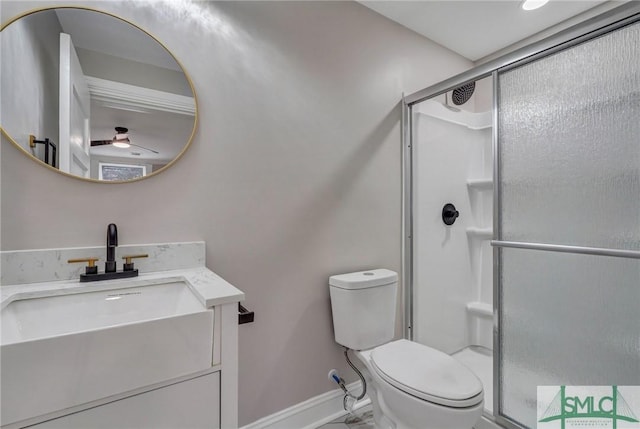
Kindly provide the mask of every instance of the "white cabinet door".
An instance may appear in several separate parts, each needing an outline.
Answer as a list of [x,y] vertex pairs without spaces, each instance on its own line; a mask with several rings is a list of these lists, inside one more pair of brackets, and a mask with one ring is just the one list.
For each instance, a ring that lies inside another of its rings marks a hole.
[[41,423],[30,427],[40,429],[205,429],[220,429],[220,372],[215,372],[206,375],[120,400],[80,412]]
[[90,141],[89,127],[90,109],[90,97],[88,85],[80,64],[76,51],[70,36],[65,33],[60,33],[59,110],[59,167],[62,171],[82,177],[89,177],[90,167],[89,155]]

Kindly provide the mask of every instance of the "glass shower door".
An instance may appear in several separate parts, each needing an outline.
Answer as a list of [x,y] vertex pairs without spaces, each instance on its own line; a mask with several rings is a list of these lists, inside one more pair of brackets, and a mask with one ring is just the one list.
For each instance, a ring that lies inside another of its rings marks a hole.
[[[616,416],[627,416],[617,422],[618,429],[640,418],[640,390],[627,390],[613,386],[640,386],[640,23],[636,22],[596,38],[553,54],[497,73],[498,202],[495,249],[498,304],[496,403],[494,407],[497,420],[509,427],[546,428],[564,428],[571,416],[582,414],[582,421],[574,420],[571,427],[591,419],[603,427],[616,427]],[[583,416],[589,411],[586,402],[569,408],[564,392],[571,392],[574,386],[609,386],[607,392],[624,392],[628,396],[627,407],[599,417]],[[554,404],[545,404],[538,395],[538,386],[551,386],[559,392]],[[582,413],[570,414],[577,407]]]

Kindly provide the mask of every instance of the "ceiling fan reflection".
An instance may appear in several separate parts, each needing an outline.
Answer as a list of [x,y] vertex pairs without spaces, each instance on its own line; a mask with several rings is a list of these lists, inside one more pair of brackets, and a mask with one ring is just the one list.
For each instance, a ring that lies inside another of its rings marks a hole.
[[128,134],[128,129],[124,127],[115,127],[116,135],[110,140],[91,140],[91,147],[106,145],[112,145],[119,148],[129,148],[130,146],[134,146],[151,152],[159,155],[159,152],[155,150],[151,149],[135,144],[131,143]]

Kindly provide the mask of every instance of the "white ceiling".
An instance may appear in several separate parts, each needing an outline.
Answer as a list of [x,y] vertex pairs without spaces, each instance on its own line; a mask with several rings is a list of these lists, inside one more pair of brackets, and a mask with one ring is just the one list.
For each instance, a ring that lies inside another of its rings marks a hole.
[[597,6],[605,10],[625,2],[622,1],[586,0],[552,0],[542,8],[531,11],[525,11],[521,8],[522,0],[487,1],[483,0],[428,0],[414,1],[364,0],[360,3],[471,60],[476,61],[582,13]]
[[[175,158],[182,150],[188,141],[193,128],[194,117],[186,115],[157,111],[153,111],[152,114],[140,112],[109,108],[95,102],[91,102],[91,140],[111,140],[116,133],[114,127],[119,126],[127,127],[130,141],[135,146],[125,149],[115,147],[110,145],[91,147],[91,155],[125,158],[136,158],[161,163],[165,163]],[[149,148],[160,153],[156,154],[142,148]]]
[[75,46],[81,48],[109,55],[173,70],[182,71],[180,67],[163,46],[144,32],[124,21],[109,15],[80,9],[68,9],[57,9],[56,14],[64,32],[70,34]]

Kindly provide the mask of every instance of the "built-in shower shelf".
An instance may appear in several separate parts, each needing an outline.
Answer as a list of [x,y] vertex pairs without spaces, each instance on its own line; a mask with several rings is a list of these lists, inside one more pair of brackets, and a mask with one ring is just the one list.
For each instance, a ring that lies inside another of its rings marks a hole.
[[467,181],[467,185],[469,189],[480,189],[478,190],[492,189],[493,187],[493,180],[490,178],[486,179],[470,179]]
[[488,240],[492,239],[493,235],[493,231],[492,228],[484,228],[470,227],[466,229],[466,232],[469,237],[472,237],[481,239]]
[[493,317],[493,305],[482,302],[475,302],[471,302],[467,303],[466,307],[468,312],[475,315],[480,316],[489,317]]

